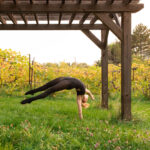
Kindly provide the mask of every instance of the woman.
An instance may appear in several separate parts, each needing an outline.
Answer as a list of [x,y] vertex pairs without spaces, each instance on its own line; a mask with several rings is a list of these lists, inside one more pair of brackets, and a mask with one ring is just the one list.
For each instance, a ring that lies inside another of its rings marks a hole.
[[[75,87],[77,94],[77,98],[78,110],[80,119],[84,118],[83,117],[82,112],[82,106],[84,107],[88,107],[88,103],[87,105],[86,103],[88,99],[88,95],[94,100],[94,96],[92,94],[79,79],[74,78],[70,77],[60,77],[51,81],[40,87],[29,91],[25,93],[25,95],[37,93],[36,92],[47,90],[41,94],[40,95],[29,98],[22,101],[21,104],[31,103],[33,101],[47,97],[50,94],[59,91],[67,89],[67,90],[74,89]],[[84,94],[86,93],[89,95]]]

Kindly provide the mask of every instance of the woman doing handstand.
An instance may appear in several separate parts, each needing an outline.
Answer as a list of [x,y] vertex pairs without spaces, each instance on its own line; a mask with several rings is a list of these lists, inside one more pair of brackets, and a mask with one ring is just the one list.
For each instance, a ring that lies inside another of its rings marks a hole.
[[[31,103],[33,101],[47,97],[50,94],[59,91],[67,89],[67,90],[74,89],[75,87],[77,94],[77,98],[78,110],[80,119],[84,118],[83,117],[82,112],[82,106],[84,107],[88,99],[88,95],[91,97],[92,100],[94,100],[94,96],[92,94],[79,79],[74,78],[70,77],[60,77],[51,81],[40,87],[29,91],[25,93],[25,95],[32,94],[36,93],[37,92],[46,90],[42,94],[26,99],[21,102],[21,104]],[[87,95],[85,93],[89,94]]]

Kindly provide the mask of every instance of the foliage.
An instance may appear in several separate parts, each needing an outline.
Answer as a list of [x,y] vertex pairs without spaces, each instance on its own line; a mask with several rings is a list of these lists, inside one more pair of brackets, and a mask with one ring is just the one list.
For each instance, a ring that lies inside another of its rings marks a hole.
[[133,53],[137,54],[144,58],[149,57],[150,57],[150,29],[146,28],[148,27],[142,24],[140,24],[136,26],[133,32],[132,39],[132,45]]
[[[35,61],[33,68],[34,69],[33,88],[41,85],[57,77],[64,76],[70,76],[78,78],[85,83],[86,86],[95,94],[100,94],[101,88],[101,68],[96,66],[86,66],[85,64],[81,64],[71,65],[64,62],[62,62],[59,64],[43,64],[43,65],[36,62]],[[15,52],[11,50],[3,50],[5,51],[0,50],[1,59],[0,60],[0,83],[1,89],[5,89],[6,94],[11,94],[16,95],[16,93],[20,95],[22,95],[28,86],[29,74],[29,70],[28,57],[26,56],[21,56],[20,54]],[[148,60],[143,61],[136,57],[133,57],[132,72],[132,90],[136,93],[141,93],[149,97],[150,97],[150,61]],[[120,65],[117,66],[112,64],[109,64],[109,93],[118,92],[120,91],[121,87],[121,78]]]
[[109,63],[118,64],[121,62],[121,43],[117,41],[116,42],[109,45],[108,48],[108,55]]

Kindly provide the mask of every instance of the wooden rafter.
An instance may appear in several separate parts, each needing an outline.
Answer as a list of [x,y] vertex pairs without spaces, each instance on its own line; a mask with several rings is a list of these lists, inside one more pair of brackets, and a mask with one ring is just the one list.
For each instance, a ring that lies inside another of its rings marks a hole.
[[123,3],[126,5],[132,2],[132,0],[123,0]]
[[36,20],[36,24],[39,24],[38,18],[37,14],[34,14],[35,20]]
[[91,3],[93,5],[97,4],[97,1],[99,0],[92,0]]
[[17,4],[18,2],[18,0],[13,0],[14,4]]
[[79,24],[83,24],[89,15],[88,13],[86,14],[84,14],[79,23]]
[[49,13],[47,13],[47,21],[49,25]]
[[0,21],[2,24],[6,24],[6,20],[1,16],[0,17]]
[[64,5],[65,4],[65,0],[62,0],[61,4]]
[[81,0],[77,0],[77,4],[81,4]]
[[102,13],[100,14],[95,14],[104,24],[105,25],[117,36],[121,41],[122,39],[122,30],[119,26],[115,24],[109,16],[108,14]]
[[59,15],[59,19],[58,23],[61,24],[62,14],[61,12]]
[[46,4],[49,4],[49,0],[46,0]]
[[33,4],[33,0],[30,0],[30,4]]
[[107,0],[106,3],[108,5],[112,5],[115,0]]
[[91,31],[87,30],[80,30],[92,41],[101,49],[103,49],[104,45],[103,44]]
[[90,24],[94,25],[93,24],[98,20],[97,16],[95,16],[91,19]]
[[24,14],[21,14],[21,16],[25,24],[27,24],[27,22],[26,18]]
[[142,9],[144,6],[143,4],[139,4],[135,5],[135,4],[126,5],[115,3],[110,6],[105,4],[98,4],[93,7],[89,4],[90,5],[84,4],[77,5],[73,4],[65,4],[60,7],[60,5],[56,4],[50,5],[40,4],[42,5],[34,4],[35,5],[27,4],[22,5],[2,4],[0,6],[0,13],[14,13],[12,12],[18,13],[22,12],[23,13],[48,13],[46,12],[56,13],[60,12],[65,13],[70,13],[74,12],[79,13],[109,13],[116,12],[114,13],[129,12],[136,12]]
[[13,17],[13,14],[8,14],[8,16],[13,23],[13,24],[17,24],[17,23],[16,19]]
[[73,24],[72,23],[74,19],[76,14],[74,13],[73,13],[70,18],[69,23],[69,24]]
[[15,25],[13,24],[1,24],[0,26],[0,30],[104,30],[108,29],[103,25],[102,24],[96,25],[92,25],[86,24],[82,25],[74,24],[68,25],[70,24],[65,25],[67,24],[54,24],[56,25],[52,24],[27,24],[28,25],[24,24]]

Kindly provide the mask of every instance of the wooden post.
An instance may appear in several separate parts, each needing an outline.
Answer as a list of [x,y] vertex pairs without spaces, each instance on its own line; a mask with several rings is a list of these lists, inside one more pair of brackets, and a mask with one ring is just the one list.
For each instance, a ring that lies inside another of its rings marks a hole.
[[31,57],[29,53],[29,84],[31,90]]
[[107,43],[108,31],[106,30],[102,30],[101,33],[101,39],[104,44],[104,47],[101,52],[101,63],[102,69],[101,67],[102,79],[101,77],[102,83],[102,96],[101,107],[107,109],[108,109],[108,56]]
[[121,56],[121,116],[123,120],[127,120],[127,121],[131,120],[131,13],[125,12],[122,15],[122,40],[121,47],[122,45]]

